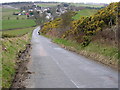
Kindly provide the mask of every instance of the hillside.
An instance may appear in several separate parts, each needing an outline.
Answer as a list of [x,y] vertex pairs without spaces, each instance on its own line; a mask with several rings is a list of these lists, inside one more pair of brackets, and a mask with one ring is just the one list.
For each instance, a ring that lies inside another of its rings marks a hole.
[[79,19],[84,16],[88,17],[89,16],[94,14],[98,11],[95,9],[85,9],[75,12],[77,13],[74,17],[73,15],[73,19],[77,20],[78,19]]
[[[84,38],[86,36],[88,37],[95,36],[97,33],[102,31],[106,29],[104,28],[109,28],[117,24],[116,23],[117,17],[116,19],[117,14],[120,14],[120,13],[116,13],[118,12],[116,11],[118,6],[120,6],[117,4],[120,4],[120,3],[111,3],[110,5],[105,8],[104,8],[100,10],[95,14],[90,16],[91,17],[81,17],[80,19],[76,20],[71,20],[70,25],[69,24],[70,29],[65,31],[65,32],[61,34],[62,39],[63,38],[66,38],[71,37],[75,39],[79,42],[81,42],[85,41]],[[63,20],[62,16],[61,18],[58,18],[50,22],[45,23],[43,28],[42,29],[41,33],[42,31],[45,34],[52,30],[52,29],[56,29],[57,32],[61,31],[56,28],[60,28],[62,27],[61,24]],[[70,13],[66,13],[69,14],[70,17]],[[63,30],[64,32],[64,29]]]
[[92,4],[89,4],[85,3],[87,4],[81,3],[71,3],[71,5],[79,7],[79,6],[86,7],[93,7],[98,8],[106,6],[104,5],[106,4],[94,4],[90,3]]
[[[112,3],[106,7],[97,11],[95,14],[88,17],[81,17],[80,19],[76,20],[70,19],[73,17],[70,12],[69,15],[67,15],[68,13],[65,15],[64,13],[64,17],[67,17],[66,21],[61,15],[61,17],[49,22],[45,23],[42,28],[41,33],[43,33],[45,35],[57,38],[61,38],[60,42],[58,41],[59,43],[63,44],[65,43],[61,43],[62,40],[68,40],[72,41],[77,42],[80,47],[84,47],[84,50],[88,51],[88,52],[92,52],[100,54],[104,56],[109,57],[107,64],[115,64],[116,60],[112,60],[114,59],[118,59],[118,41],[117,37],[119,32],[118,31],[117,27],[118,23],[117,24],[118,18],[118,17],[120,14],[120,12],[118,12],[118,8],[120,8],[120,2],[116,2],[118,3]],[[92,48],[90,47],[91,43],[93,45]],[[100,61],[100,62],[105,63],[104,61]],[[94,50],[97,48],[98,48],[96,51]],[[99,48],[97,47],[101,47],[101,49]],[[85,48],[89,48],[87,50]],[[108,46],[109,48],[109,49],[107,48]],[[73,45],[72,47],[74,47]],[[67,20],[68,19],[70,20]]]

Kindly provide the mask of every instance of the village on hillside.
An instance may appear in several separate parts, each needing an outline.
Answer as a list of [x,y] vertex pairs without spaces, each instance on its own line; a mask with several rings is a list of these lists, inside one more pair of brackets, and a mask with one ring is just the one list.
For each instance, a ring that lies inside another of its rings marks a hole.
[[44,13],[45,18],[49,20],[53,20],[55,18],[53,17],[59,16],[64,13],[68,11],[69,10],[76,11],[80,11],[81,9],[85,9],[80,7],[69,6],[69,4],[63,3],[59,5],[58,5],[55,7],[43,7],[39,6],[34,3],[33,5],[29,6],[25,6],[21,7],[21,11],[17,13],[12,13],[15,15],[26,15],[27,17],[31,17],[35,15],[35,13],[39,14],[41,17]]
[[[27,5],[22,4],[24,5],[20,5],[22,6],[18,8],[16,4],[16,6],[12,5],[3,5],[3,7],[7,7],[5,6],[17,9],[21,9],[20,10],[19,12],[13,12],[13,15],[19,15],[17,16],[26,15],[27,18],[32,18],[37,19],[35,18],[39,19],[37,18],[41,19],[39,18],[46,20],[46,21],[50,20],[48,21],[52,20],[57,17],[62,16],[60,15],[70,10],[73,11],[79,11],[87,8],[91,9],[95,9],[93,8],[98,9],[94,7],[89,7],[75,6],[68,3],[63,3],[55,4],[57,5],[50,7],[52,6],[45,6],[45,7],[40,5],[37,3],[30,3]],[[102,8],[101,6],[100,8]]]

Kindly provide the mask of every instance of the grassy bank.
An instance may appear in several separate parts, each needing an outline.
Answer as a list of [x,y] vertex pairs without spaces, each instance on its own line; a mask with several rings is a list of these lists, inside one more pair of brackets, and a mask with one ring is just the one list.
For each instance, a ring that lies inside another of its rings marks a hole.
[[[58,44],[62,47],[66,49],[77,53],[84,56],[94,60],[97,61],[101,62],[101,63],[105,64],[114,68],[118,68],[118,48],[117,48],[110,46],[103,45],[99,43],[95,42],[91,43],[87,46],[86,47],[82,47],[82,45],[74,41],[62,39],[60,38],[54,38],[52,37],[53,42],[57,43]],[[51,37],[44,35],[45,36],[49,38],[51,38]]]
[[55,38],[52,40],[56,43],[64,45],[70,47],[72,47],[79,51],[80,50],[85,50],[89,52],[95,52],[100,54],[111,58],[112,59],[118,59],[118,49],[110,46],[100,45],[102,44],[98,43],[93,42],[95,43],[90,43],[88,46],[84,47],[80,46],[82,45],[80,44],[79,43],[68,40],[63,39],[59,38]]
[[[1,50],[2,56],[2,87],[7,88],[9,88],[11,84],[12,79],[13,80],[15,74],[16,64],[16,60],[17,62],[16,57],[18,53],[18,52],[24,50],[26,46],[26,44],[30,43],[31,34],[33,29],[32,27],[31,29],[27,29],[29,30],[27,34],[24,34],[27,32],[22,33],[24,32],[21,33],[19,30],[19,33],[15,33],[15,35],[22,35],[21,37],[9,38],[4,38],[1,40],[2,44],[2,52]],[[6,31],[6,33],[8,32],[12,32],[10,31]],[[13,32],[18,32],[17,30]]]

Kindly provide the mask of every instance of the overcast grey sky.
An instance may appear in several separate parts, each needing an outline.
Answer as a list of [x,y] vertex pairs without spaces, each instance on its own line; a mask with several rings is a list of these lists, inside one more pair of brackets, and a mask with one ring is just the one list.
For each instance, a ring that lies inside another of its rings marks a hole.
[[119,2],[120,0],[0,0],[0,3],[9,2],[15,2],[20,1],[18,2],[25,1],[50,1],[63,2],[71,2],[75,3],[78,2],[82,2],[86,3],[87,2],[100,3],[108,3],[115,2]]

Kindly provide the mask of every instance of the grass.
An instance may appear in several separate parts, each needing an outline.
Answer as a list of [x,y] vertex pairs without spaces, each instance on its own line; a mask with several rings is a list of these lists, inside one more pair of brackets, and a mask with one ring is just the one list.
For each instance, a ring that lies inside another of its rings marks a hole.
[[[2,46],[1,50],[3,51],[1,51],[2,55],[2,87],[5,88],[9,88],[12,82],[11,81],[13,80],[15,73],[16,61],[16,57],[17,53],[21,50],[24,50],[26,46],[26,44],[30,43],[31,33],[33,29],[30,30],[29,28],[29,32],[30,33],[25,34],[26,32],[22,33],[20,31],[20,34],[18,30],[14,31],[14,33],[16,32],[17,34],[14,34],[18,36],[19,35],[24,34],[26,35],[20,36],[22,37],[8,38],[4,38],[1,40]],[[12,35],[12,31],[7,31],[5,32],[10,32]]]
[[71,3],[71,5],[79,7],[79,6],[84,7],[93,7],[97,8],[104,7],[104,5],[97,5],[87,4],[75,3]]
[[21,20],[22,18],[26,19],[26,16],[24,15],[19,16],[15,15],[13,15],[13,12],[17,13],[21,10],[17,9],[11,8],[2,8],[2,11],[0,11],[2,14],[2,19],[4,20],[8,19],[8,17],[11,19],[16,19],[18,16]]
[[2,30],[9,29],[23,28],[35,26],[36,24],[33,20],[29,19],[25,19],[27,20],[3,20],[2,23]]
[[[2,50],[2,46],[0,43],[0,89],[2,85],[2,53],[1,55]],[[1,40],[0,42],[1,43]]]
[[[0,10],[0,14],[2,12],[3,18],[2,16],[3,21],[2,19],[1,21],[0,19],[0,23],[2,21],[2,28],[3,32],[2,30],[0,33],[2,32],[2,36],[6,38],[1,38],[1,40],[0,51],[2,56],[0,58],[0,62],[2,62],[2,71],[0,69],[0,74],[1,76],[1,72],[2,74],[2,75],[1,77],[0,75],[0,79],[2,78],[2,87],[4,88],[8,88],[10,87],[15,74],[16,66],[16,57],[19,51],[24,50],[26,46],[26,44],[30,43],[31,34],[33,29],[35,28],[33,27],[31,27],[36,25],[34,21],[30,19],[26,19],[26,16],[21,16],[13,15],[12,16],[13,12],[17,12],[20,10],[5,8],[3,8],[3,11],[1,11]],[[20,18],[17,21],[16,17]],[[13,30],[6,30],[8,29],[15,29]],[[8,18],[8,17],[10,17],[9,21]],[[20,28],[21,29],[16,29],[16,28]],[[12,38],[7,38],[10,37]]]
[[40,3],[42,4],[37,4],[38,6],[45,7],[53,7],[58,5],[60,3]]
[[72,17],[74,18],[73,19],[77,20],[78,19],[79,19],[84,16],[89,16],[94,14],[98,11],[95,9],[86,9],[78,11],[76,15]]
[[89,43],[91,44],[84,48],[84,49],[89,52],[96,52],[102,55],[109,57],[113,59],[118,59],[118,48],[114,48],[116,47],[102,45],[98,43]]
[[9,17],[9,20],[18,19],[16,18],[23,19],[27,19],[26,15],[22,15],[18,16],[19,15],[14,15],[10,14],[9,16],[9,14],[5,16],[3,14],[2,17],[3,20],[8,20]]
[[76,51],[80,51],[84,50],[90,53],[92,52],[100,54],[104,56],[110,57],[110,58],[114,59],[118,59],[118,48],[117,48],[110,46],[103,45],[99,43],[95,42],[91,42],[88,46],[84,47],[80,44],[74,41],[70,40],[63,39],[61,38],[51,37],[47,35],[41,34],[42,35],[48,38],[52,38],[53,42],[57,43],[58,44],[63,45],[67,47],[70,47],[71,49],[71,47],[75,49]]
[[7,8],[2,8],[2,12],[1,10],[2,14],[2,20],[0,20],[1,23],[2,21],[2,30],[11,29],[23,28],[35,26],[36,25],[35,21],[31,19],[27,19],[26,15],[20,15],[22,16],[14,15],[13,16],[13,12],[17,13],[16,12],[18,13],[20,10],[19,9],[15,9],[11,8],[13,9]]
[[61,44],[68,47],[72,47],[76,50],[79,51],[84,50],[90,53],[93,53],[91,52],[96,53],[101,54],[101,55],[109,57],[112,59],[118,59],[118,48],[117,48],[110,46],[102,45],[99,43],[97,43],[93,42],[88,45],[89,46],[84,47],[80,46],[82,45],[78,43],[73,41],[63,39],[59,38],[53,38],[53,42],[60,44]]
[[14,12],[19,11],[19,9],[9,8],[2,8],[2,12],[12,12],[10,11]]
[[21,36],[29,32],[35,28],[33,27],[31,28],[27,28],[14,30],[2,31],[2,37],[12,37]]

